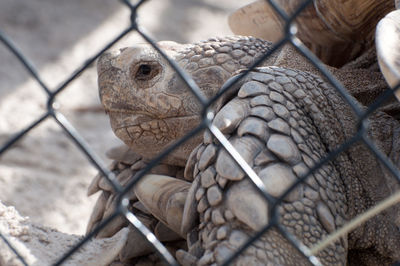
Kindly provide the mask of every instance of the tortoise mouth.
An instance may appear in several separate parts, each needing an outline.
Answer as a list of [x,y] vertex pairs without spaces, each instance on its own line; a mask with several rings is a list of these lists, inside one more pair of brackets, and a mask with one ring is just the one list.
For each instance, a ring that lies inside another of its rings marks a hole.
[[113,130],[118,137],[128,145],[133,148],[147,149],[153,148],[152,145],[159,145],[164,146],[181,137],[191,130],[193,128],[199,124],[195,122],[200,120],[198,115],[176,116],[157,118],[150,114],[142,114],[122,112],[114,112],[109,112],[110,119]]

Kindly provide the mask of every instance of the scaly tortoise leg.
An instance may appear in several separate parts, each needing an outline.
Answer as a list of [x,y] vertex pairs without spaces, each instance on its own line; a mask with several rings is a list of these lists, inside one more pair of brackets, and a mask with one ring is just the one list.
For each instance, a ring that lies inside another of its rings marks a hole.
[[[128,240],[120,252],[118,261],[127,262],[141,256],[147,255],[154,252],[153,248],[133,226],[122,216],[118,216],[102,229],[96,236],[96,238],[107,238],[112,236],[125,227],[129,228]],[[130,211],[136,215],[141,222],[155,234],[160,241],[165,242],[172,248],[178,247],[182,247],[183,237],[166,226],[155,217],[152,214],[139,200],[133,190],[127,194],[130,201]],[[114,213],[116,204],[117,197],[108,181],[99,174],[94,179],[89,187],[88,192],[89,196],[99,191],[101,191],[89,221],[87,228],[87,234],[91,231],[103,220]],[[112,149],[107,152],[107,156],[115,160],[109,168],[116,176],[117,181],[124,186],[131,180],[133,176],[146,166],[146,162],[138,155],[125,146]],[[150,173],[167,174],[174,175],[180,178],[183,174],[180,168],[164,164],[160,164],[152,169]],[[136,243],[143,243],[139,245]]]
[[[322,81],[315,76],[303,72],[271,67],[258,70],[252,73],[238,85],[239,93],[218,111],[213,122],[222,132],[264,182],[268,193],[274,197],[279,197],[285,190],[311,167],[328,153],[328,145],[332,144],[326,137],[330,130],[340,131],[340,125],[327,97],[335,98],[331,95],[324,95]],[[177,259],[184,265],[203,265],[220,264],[238,249],[250,237],[268,223],[268,203],[257,192],[244,173],[227,153],[210,134],[206,131],[203,143],[197,150],[196,158],[198,158],[193,174],[195,178],[186,200],[181,228],[182,234],[187,233],[188,252],[181,250],[177,252]],[[345,190],[340,174],[336,169],[334,163],[330,162],[319,169],[302,184],[289,194],[279,205],[280,223],[293,235],[310,247],[343,224],[347,214]],[[264,235],[236,259],[236,265],[283,265],[309,264],[286,239],[274,229]],[[345,265],[347,254],[347,238],[343,238],[327,247],[317,255],[324,265]],[[327,113],[322,108],[331,109]],[[320,133],[325,126],[326,132]],[[197,221],[196,214],[200,215]]]

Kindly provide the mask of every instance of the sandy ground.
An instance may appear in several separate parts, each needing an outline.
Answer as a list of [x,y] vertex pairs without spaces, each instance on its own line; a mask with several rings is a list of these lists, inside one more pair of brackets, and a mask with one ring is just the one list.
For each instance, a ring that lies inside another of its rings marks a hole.
[[[49,119],[32,131],[17,144],[0,156],[0,201],[7,205],[15,206],[22,215],[30,217],[33,222],[52,227],[64,233],[84,234],[86,225],[96,196],[90,198],[86,197],[86,190],[91,180],[96,173],[95,169],[53,120]],[[6,33],[27,57],[33,62],[44,81],[50,88],[54,88],[63,81],[90,56],[94,54],[129,24],[129,10],[118,1],[106,0],[0,0],[0,30]],[[140,24],[157,40],[171,40],[179,42],[191,42],[215,36],[231,34],[227,25],[227,16],[232,10],[251,1],[236,1],[186,0],[155,0],[146,2],[139,11]],[[0,46],[0,146],[6,142],[8,138],[30,124],[45,112],[46,102],[46,94],[27,73],[20,63],[1,43]],[[90,111],[94,107],[99,106],[97,90],[95,66],[91,66],[58,97],[59,111],[67,117],[89,145],[108,164],[104,151],[120,142],[112,135],[105,113]],[[133,32],[117,44],[116,48],[144,41]]]

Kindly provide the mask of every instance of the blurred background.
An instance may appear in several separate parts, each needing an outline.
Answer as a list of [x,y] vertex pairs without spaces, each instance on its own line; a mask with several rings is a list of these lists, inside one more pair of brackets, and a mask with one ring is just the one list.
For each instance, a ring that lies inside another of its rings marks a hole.
[[[90,182],[97,172],[73,143],[53,120],[49,119],[32,131],[17,144],[0,156],[0,199],[4,204],[14,206],[24,216],[29,216],[34,222],[55,228],[65,233],[84,234],[89,216],[97,196],[87,197],[86,190]],[[33,63],[44,81],[50,88],[54,88],[64,80],[89,57],[93,55],[127,27],[130,14],[129,10],[117,0],[0,0],[0,28]],[[183,43],[198,41],[212,37],[232,34],[227,24],[227,17],[230,12],[252,1],[249,0],[232,1],[224,0],[217,1],[207,0],[149,0],[139,10],[139,22],[155,40],[170,40]],[[5,46],[0,43],[0,146],[6,142],[8,138],[33,122],[45,112],[47,95],[30,76],[17,59]],[[58,97],[59,109],[69,120],[105,163],[110,163],[105,156],[105,151],[119,143],[112,133],[105,113],[101,110],[97,94],[97,81],[95,65],[92,65],[77,79],[70,84]],[[116,44],[114,48],[120,48],[144,41],[134,32]]]

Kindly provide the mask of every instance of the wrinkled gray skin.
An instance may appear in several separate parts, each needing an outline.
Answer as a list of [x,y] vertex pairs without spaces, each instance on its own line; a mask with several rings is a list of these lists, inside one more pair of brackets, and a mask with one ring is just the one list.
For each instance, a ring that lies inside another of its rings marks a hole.
[[[335,90],[317,75],[299,70],[307,67],[291,69],[276,62],[288,56],[284,48],[279,54],[268,59],[264,66],[252,72],[237,84],[214,106],[216,114],[213,122],[225,135],[263,181],[269,194],[277,198],[298,178],[317,162],[355,133],[357,121],[349,106],[344,102]],[[161,223],[151,215],[158,216],[139,204],[134,193],[130,197],[133,211],[159,236],[167,236],[177,244],[171,250],[181,249],[175,255],[183,265],[204,265],[219,264],[243,244],[245,240],[269,222],[268,203],[258,195],[240,170],[209,133],[205,131],[204,136],[197,136],[175,151],[152,172],[182,178],[182,167],[186,165],[184,178],[192,183],[187,195],[183,224],[180,232],[160,234]],[[100,96],[115,134],[131,148],[127,155],[113,155],[117,162],[111,167],[123,185],[149,160],[177,139],[183,136],[199,123],[199,105],[174,72],[161,57],[148,46],[138,46],[106,54],[99,59],[98,66]],[[335,161],[327,163],[287,196],[279,206],[280,221],[286,230],[310,247],[357,215],[363,212],[397,190],[398,186],[364,145],[358,144],[338,156]],[[194,45],[161,44],[162,48],[184,69],[189,72],[206,96],[214,95],[225,81],[237,70],[243,69],[271,45],[267,42],[255,39],[233,37],[226,39],[214,39]],[[324,265],[384,265],[400,259],[399,209],[397,205],[381,213],[322,251],[317,256]],[[238,265],[307,265],[306,261],[274,228],[248,249],[234,262]],[[398,137],[400,128],[397,120],[382,112],[376,112],[371,116],[368,134],[378,148],[397,165],[399,152]],[[112,211],[113,194],[109,186],[98,176],[89,189],[89,194],[103,190],[88,227],[89,231]],[[127,263],[135,263],[149,258],[130,259],[148,254],[151,250],[140,250],[128,241],[130,253],[122,250],[119,259]],[[106,229],[101,237],[111,236],[127,223],[122,218]],[[139,237],[132,229],[132,238],[136,242]],[[186,245],[180,241],[181,237],[186,238]],[[347,88],[352,92],[360,88]]]

